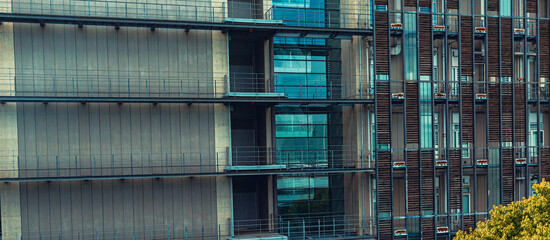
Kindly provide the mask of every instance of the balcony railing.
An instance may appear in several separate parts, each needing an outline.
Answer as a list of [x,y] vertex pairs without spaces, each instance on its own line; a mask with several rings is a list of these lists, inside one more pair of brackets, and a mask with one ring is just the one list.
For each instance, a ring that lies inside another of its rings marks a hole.
[[94,1],[72,0],[62,3],[45,0],[20,1],[0,0],[1,12],[6,13],[82,17],[95,17],[119,19],[131,19],[206,22],[218,23],[236,21],[251,24],[282,24],[290,26],[329,28],[370,28],[372,24],[372,7],[367,4],[333,4],[329,3],[316,6],[305,4],[291,4],[279,3],[272,6],[265,6],[261,4],[255,4],[229,1],[216,3],[210,1],[200,0],[181,1],[176,3],[137,2],[121,1],[112,1],[102,0]]
[[16,73],[15,69],[0,69],[0,96],[49,97],[90,97],[113,98],[220,98],[229,97],[231,93],[258,93],[259,95],[243,94],[249,97],[253,96],[260,97],[285,97],[295,99],[368,99],[372,97],[367,76],[350,76],[343,80],[341,75],[322,75],[322,79],[291,81],[284,80],[276,76],[271,78],[265,74],[247,73],[201,72],[137,71],[86,71],[70,69],[53,70],[49,69],[18,69]]
[[351,147],[335,146],[325,150],[284,150],[269,148],[247,147],[240,147],[230,150],[225,148],[214,151],[184,151],[176,153],[170,150],[159,150],[140,153],[103,153],[99,150],[82,149],[69,151],[77,154],[22,154],[11,151],[0,151],[0,157],[1,163],[0,178],[7,180],[31,179],[66,178],[131,178],[173,176],[216,175],[238,174],[242,172],[253,171],[260,173],[267,171],[272,174],[276,172],[301,171],[322,171],[320,172],[367,170],[375,167],[375,163],[369,152],[364,152]]

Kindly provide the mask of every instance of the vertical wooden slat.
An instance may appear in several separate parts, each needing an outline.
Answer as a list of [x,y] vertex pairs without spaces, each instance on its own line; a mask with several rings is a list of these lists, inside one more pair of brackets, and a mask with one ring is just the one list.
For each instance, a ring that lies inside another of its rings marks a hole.
[[541,161],[540,165],[541,169],[541,180],[543,177],[546,181],[550,181],[550,148],[546,147],[542,147],[544,148],[541,148]]
[[513,52],[513,26],[511,18],[501,18],[501,42],[502,46],[501,47],[502,51],[501,53],[502,77],[512,77],[513,59],[512,50]]
[[405,7],[412,7],[416,8],[416,0],[405,0],[404,3]]
[[414,83],[407,82],[406,85],[406,94],[407,98],[406,103],[406,119],[407,117],[406,126],[406,130],[407,144],[419,144],[419,113],[418,90],[418,83],[414,82]]
[[512,84],[508,83],[504,83],[506,84],[501,84],[501,90],[502,106],[503,106],[501,115],[502,121],[502,129],[501,133],[503,142],[513,142],[513,110],[512,106],[513,106]]
[[473,21],[472,17],[466,16],[461,16],[461,70],[461,75],[471,77],[473,76],[473,30]]
[[423,15],[425,14],[419,16],[419,40],[421,44],[419,46],[419,72],[420,76],[431,76],[433,70],[432,63],[433,59],[432,58],[432,41],[431,30],[432,20],[430,15]]
[[379,75],[389,75],[389,51],[388,18],[388,12],[376,12],[375,15],[376,20],[375,21],[376,26],[375,30],[376,34],[376,73]]
[[502,203],[507,204],[511,203],[514,199],[514,161],[513,150],[510,148],[503,148],[502,151],[502,192],[503,190]]
[[422,239],[425,240],[434,240],[435,238],[434,217],[427,217],[422,219]]
[[515,142],[526,142],[526,104],[525,106],[526,101],[525,94],[525,83],[516,83],[514,89],[514,103],[515,101],[514,110],[515,138]]
[[422,177],[421,187],[422,191],[422,211],[434,211],[434,154],[433,150],[421,150],[421,159],[422,171],[421,169]]
[[489,77],[500,77],[500,68],[499,59],[500,47],[498,43],[499,41],[499,19],[494,17],[488,17],[487,32],[489,45],[488,43],[488,73]]
[[488,104],[489,110],[489,141],[492,143],[500,143],[500,133],[501,135],[500,126],[500,119],[501,115],[500,110],[500,85],[497,83],[490,83],[488,88],[489,88]]
[[447,8],[450,9],[454,9],[458,10],[459,2],[459,0],[447,0]]
[[462,194],[461,181],[462,183],[461,174],[461,150],[449,150],[449,187],[450,207],[452,212],[456,212],[462,210]]
[[473,83],[469,82],[463,82],[459,85],[461,85],[461,92],[462,112],[461,116],[462,130],[462,141],[465,143],[473,143],[474,137],[474,102]]
[[419,151],[406,151],[407,161],[407,180],[408,202],[408,210],[410,215],[413,214],[418,215],[420,211],[420,166]]
[[536,15],[537,11],[537,7],[538,8],[537,4],[537,0],[526,0],[526,9],[528,13],[535,13]]
[[487,7],[488,11],[497,11],[498,13],[500,5],[499,0],[487,0]]
[[550,20],[545,19],[541,19],[543,20],[540,20],[540,29],[539,33],[540,43],[540,62],[543,64],[540,64],[540,77],[549,78],[550,78]]

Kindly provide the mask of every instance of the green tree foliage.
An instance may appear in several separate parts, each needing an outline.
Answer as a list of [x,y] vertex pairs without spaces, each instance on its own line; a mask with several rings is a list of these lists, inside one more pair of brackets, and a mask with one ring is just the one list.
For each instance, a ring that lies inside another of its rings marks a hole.
[[476,230],[470,229],[469,233],[461,231],[457,232],[456,240],[462,240],[485,239],[489,240],[498,239],[519,239],[523,240],[532,239],[550,239],[550,183],[543,179],[541,183],[533,186],[537,194],[529,198],[514,202],[506,206],[495,206],[490,212],[490,219],[484,221],[478,222]]

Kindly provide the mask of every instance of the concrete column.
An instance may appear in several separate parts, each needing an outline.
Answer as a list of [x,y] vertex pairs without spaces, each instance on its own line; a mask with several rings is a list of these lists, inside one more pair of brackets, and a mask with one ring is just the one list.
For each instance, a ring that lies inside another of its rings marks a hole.
[[[0,175],[2,178],[11,177],[18,177],[18,166],[17,157],[18,153],[17,124],[17,108],[16,103],[7,103],[0,105],[0,122],[2,125],[0,128],[0,144],[1,148],[0,159]],[[16,239],[20,238],[21,232],[21,211],[19,183],[4,183],[0,185],[0,213],[2,228],[2,239]],[[14,75],[15,62],[14,61],[14,54],[13,23],[3,23],[0,27],[0,75],[5,76],[4,80],[0,85],[0,94],[4,96],[14,95],[15,84]],[[8,12],[11,11],[11,1],[0,3],[0,8]]]
[[[212,31],[212,68],[214,82],[216,80],[215,87],[216,97],[221,97],[227,92],[229,80],[228,75],[229,70],[228,59],[228,35],[217,31]],[[231,158],[230,148],[231,144],[230,114],[229,107],[223,104],[214,104],[215,151],[219,152],[223,152],[227,153],[225,158],[219,158],[219,165],[216,171],[224,171],[227,164],[230,164]],[[220,231],[220,235],[222,239],[233,234],[232,229],[233,216],[232,209],[232,182],[230,177],[216,177],[217,216],[217,220]],[[223,9],[227,17],[227,7],[223,8],[225,0],[212,0],[212,9]]]

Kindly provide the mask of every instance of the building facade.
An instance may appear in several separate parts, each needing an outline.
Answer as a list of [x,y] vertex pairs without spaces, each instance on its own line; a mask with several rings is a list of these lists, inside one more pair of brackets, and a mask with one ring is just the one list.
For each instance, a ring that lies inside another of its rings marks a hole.
[[493,205],[505,204],[532,195],[531,185],[550,176],[549,94],[550,60],[550,21],[548,0],[154,0],[0,0],[0,219],[2,239],[452,239],[458,230],[466,230],[485,218]]

